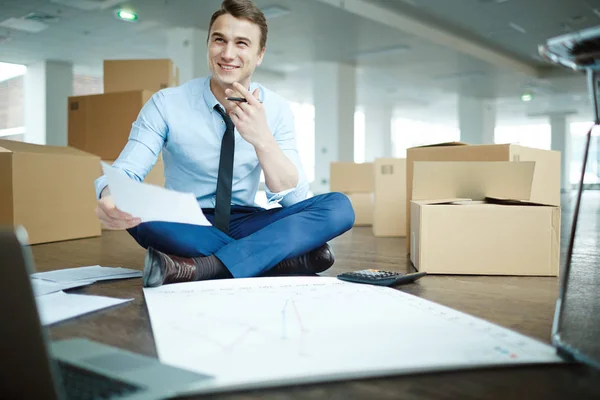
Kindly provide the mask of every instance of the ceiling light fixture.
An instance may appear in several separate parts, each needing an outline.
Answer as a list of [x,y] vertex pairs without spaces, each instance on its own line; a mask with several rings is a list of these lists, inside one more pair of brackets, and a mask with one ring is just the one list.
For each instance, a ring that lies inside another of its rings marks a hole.
[[139,19],[136,13],[132,11],[120,9],[116,11],[116,17],[119,19],[129,22],[135,22]]
[[521,96],[521,101],[525,102],[529,102],[533,100],[533,95],[530,93],[523,93]]
[[261,10],[267,20],[279,17],[290,14],[291,10],[288,9],[280,6],[274,5],[273,6],[269,6],[262,9]]
[[512,22],[510,22],[509,25],[511,28],[523,34],[525,34],[527,33],[525,29],[519,25],[516,24]]
[[373,57],[387,55],[394,55],[403,54],[409,51],[410,47],[406,45],[399,45],[395,46],[391,46],[382,48],[363,51],[356,54],[356,57],[359,58]]

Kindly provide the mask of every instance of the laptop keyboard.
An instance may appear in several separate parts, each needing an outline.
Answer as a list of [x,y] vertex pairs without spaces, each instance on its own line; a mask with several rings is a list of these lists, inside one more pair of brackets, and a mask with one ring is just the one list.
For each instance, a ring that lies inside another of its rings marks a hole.
[[57,360],[58,365],[62,376],[63,384],[68,400],[107,399],[116,398],[134,393],[142,389],[142,388],[89,371]]

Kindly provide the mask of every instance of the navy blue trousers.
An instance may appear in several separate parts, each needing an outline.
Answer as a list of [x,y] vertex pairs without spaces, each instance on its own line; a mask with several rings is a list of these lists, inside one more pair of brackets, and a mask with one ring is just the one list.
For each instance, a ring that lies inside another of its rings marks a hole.
[[[334,192],[315,196],[290,206],[265,210],[258,207],[232,206],[229,236],[213,226],[204,226],[167,222],[146,222],[128,230],[135,240],[144,248],[152,247],[167,254],[185,257],[207,256],[213,254],[221,260],[235,278],[253,277],[263,274],[283,260],[307,253],[350,229],[353,225],[355,216],[351,203],[345,194]],[[208,220],[213,224],[214,218],[214,209],[203,209]]]

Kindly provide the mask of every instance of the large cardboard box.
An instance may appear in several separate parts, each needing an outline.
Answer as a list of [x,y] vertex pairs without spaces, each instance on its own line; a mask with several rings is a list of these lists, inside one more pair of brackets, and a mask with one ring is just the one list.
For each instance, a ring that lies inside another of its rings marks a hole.
[[373,163],[336,162],[332,162],[330,165],[330,189],[332,192],[353,193],[372,193],[374,185]]
[[104,60],[104,93],[108,93],[137,90],[148,90],[152,92],[156,92],[162,89],[179,85],[179,70],[170,59],[137,59],[133,60]]
[[355,214],[355,219],[354,226],[371,226],[373,223],[373,193],[349,193],[347,195],[350,200],[354,210]]
[[374,200],[373,233],[375,237],[402,237],[406,235],[406,159],[396,158],[377,158],[374,164]]
[[414,162],[413,199],[411,203],[411,244],[410,259],[417,270],[433,274],[522,275],[557,276],[559,271],[560,245],[560,208],[558,203],[541,204],[533,202],[536,162]]
[[115,160],[126,145],[132,126],[144,104],[151,98],[152,94],[148,89],[124,92],[83,96],[71,96],[68,100],[68,145],[86,152],[94,154],[105,160]]
[[330,190],[333,192],[340,192],[346,194],[349,198],[352,204],[355,214],[355,221],[354,226],[371,226],[373,222],[374,203],[373,194],[374,182],[373,167],[373,163],[335,162],[330,163]]
[[[560,204],[560,181],[561,175],[560,152],[537,149],[511,144],[483,145],[469,145],[458,142],[452,142],[428,146],[409,148],[407,152],[407,170],[406,187],[407,201],[406,205],[407,221],[407,232],[410,232],[411,216],[410,211],[413,189],[413,162],[418,161],[536,161],[536,166],[532,184],[530,201],[545,204]],[[411,239],[409,235],[406,242],[408,252],[411,248]],[[432,177],[436,176],[440,171],[432,171]]]
[[101,234],[101,225],[94,212],[96,201],[93,185],[100,163],[99,157],[69,147],[43,146],[0,139],[0,224],[12,226],[23,225],[28,232],[30,244],[34,244],[98,236]]

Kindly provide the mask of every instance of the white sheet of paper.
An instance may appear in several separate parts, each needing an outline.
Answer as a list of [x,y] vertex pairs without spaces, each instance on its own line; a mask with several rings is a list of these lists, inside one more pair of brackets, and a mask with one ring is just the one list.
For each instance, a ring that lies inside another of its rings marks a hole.
[[104,267],[97,265],[92,266],[87,266],[63,269],[51,271],[35,273],[30,275],[32,278],[48,280],[49,281],[65,283],[83,280],[87,281],[92,280],[96,281],[103,280],[122,279],[142,276],[142,272],[134,269],[118,267]]
[[35,296],[37,297],[52,293],[57,292],[68,289],[89,285],[96,281],[90,280],[92,281],[81,280],[74,282],[56,282],[50,281],[43,279],[38,279],[34,278],[30,279],[33,291]]
[[35,298],[42,325],[49,325],[96,311],[134,300],[132,299],[122,299],[91,295],[67,294],[61,291]]
[[527,363],[561,363],[553,347],[488,322],[391,288],[344,282],[335,278],[317,277],[279,277],[201,281],[143,289],[159,358],[165,363],[216,376],[215,384],[194,386],[181,393],[198,393],[235,388],[252,388],[302,382],[313,382],[393,374]]
[[101,162],[104,173],[107,179],[111,194],[118,209],[139,218],[144,222],[153,221],[162,221],[184,223],[206,226],[211,225],[203,213],[193,193],[183,193],[144,183],[135,181],[106,163]]

